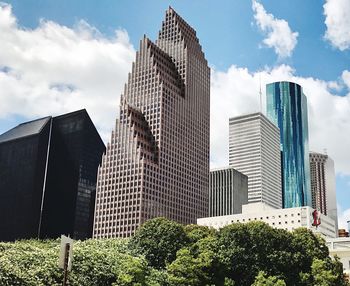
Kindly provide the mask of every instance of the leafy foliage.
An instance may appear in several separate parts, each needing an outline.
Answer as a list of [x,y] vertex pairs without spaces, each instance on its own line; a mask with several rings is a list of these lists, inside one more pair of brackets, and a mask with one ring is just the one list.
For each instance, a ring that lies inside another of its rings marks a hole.
[[176,252],[186,245],[188,240],[182,225],[164,218],[155,218],[144,223],[137,231],[130,241],[130,247],[136,251],[136,253],[144,255],[151,266],[158,268],[164,268],[166,264],[175,260],[176,256]]
[[[145,285],[146,276],[149,274],[149,268],[145,259],[141,257],[135,257],[129,254],[124,240],[112,239],[108,240],[89,240],[82,242],[79,241],[75,242],[73,247],[74,255],[73,266],[68,279],[69,285],[75,286],[86,285],[118,285],[122,286],[131,285]],[[31,240],[12,243],[0,243],[0,285],[7,286],[21,285],[33,286],[62,285],[63,275],[62,270],[58,268],[59,241],[38,241]]]
[[147,274],[148,268],[146,260],[141,257],[135,257],[128,253],[126,240],[108,239],[106,240],[90,240],[83,242],[77,242],[74,246],[74,260],[72,272],[70,276],[71,284],[73,286],[84,285],[99,285],[103,286],[112,285],[143,285]]
[[265,272],[261,271],[260,271],[256,278],[254,284],[253,282],[252,286],[286,286],[286,284],[283,280],[279,279],[275,276],[267,276]]
[[217,236],[217,233],[215,229],[213,228],[209,228],[205,226],[195,225],[196,224],[192,224],[184,226],[184,230],[190,243],[195,243],[201,239],[211,236]]
[[[74,255],[72,270],[69,274],[69,286],[90,286],[94,285],[109,286],[144,286],[197,286],[207,285],[224,286],[267,286],[271,285],[282,286],[289,285],[294,286],[350,286],[344,280],[341,262],[330,258],[324,240],[305,229],[299,229],[292,232],[274,229],[261,222],[253,222],[246,224],[232,224],[217,231],[211,228],[194,225],[183,226],[163,218],[156,218],[145,223],[132,239],[109,239],[78,241],[74,242],[73,251]],[[62,285],[63,275],[62,270],[58,268],[59,240],[27,240],[11,243],[0,243],[0,286],[31,286]]]
[[183,248],[177,252],[176,260],[174,262],[167,266],[169,285],[219,285],[223,285],[224,281],[224,277],[222,274],[222,266],[219,261],[217,253],[217,242],[216,237],[211,236],[200,239],[189,247]]
[[233,224],[225,227],[220,230],[218,239],[219,249],[219,257],[226,271],[225,275],[233,280],[239,285],[251,285],[260,271],[264,271],[270,275],[278,275],[287,280],[295,281],[299,273],[294,271],[293,266],[293,252],[290,248],[290,244],[292,239],[292,235],[286,231],[274,229],[262,222],[252,222],[247,224]]
[[0,285],[9,286],[22,285],[35,286],[58,285],[62,284],[63,275],[57,266],[59,247],[58,243],[53,241],[38,241],[33,240],[29,241],[25,241],[12,243],[0,243]]

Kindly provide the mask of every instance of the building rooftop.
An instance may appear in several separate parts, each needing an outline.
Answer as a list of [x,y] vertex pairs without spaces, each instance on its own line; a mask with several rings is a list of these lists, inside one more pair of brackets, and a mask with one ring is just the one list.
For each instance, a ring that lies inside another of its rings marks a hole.
[[237,124],[253,120],[260,119],[265,122],[270,126],[279,132],[280,131],[278,126],[277,126],[267,117],[262,113],[260,112],[256,112],[252,113],[248,113],[233,117],[230,117],[229,120],[229,124]]
[[39,119],[20,124],[19,125],[0,135],[0,143],[6,142],[33,135],[40,133],[43,128],[51,118],[50,116]]

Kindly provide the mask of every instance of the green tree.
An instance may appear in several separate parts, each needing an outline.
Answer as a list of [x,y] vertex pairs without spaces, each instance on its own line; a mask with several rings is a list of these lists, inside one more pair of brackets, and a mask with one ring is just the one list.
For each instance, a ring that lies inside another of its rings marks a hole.
[[245,224],[232,224],[220,229],[218,237],[218,252],[220,261],[224,266],[225,276],[234,280],[238,285],[247,286],[252,284],[260,271],[264,271],[270,275],[273,273],[287,280],[294,280],[299,277],[299,273],[293,270],[293,265],[292,252],[289,247],[292,237],[287,231],[274,229],[262,222],[253,222]]
[[177,251],[188,244],[188,240],[186,234],[182,225],[164,218],[155,218],[144,223],[136,232],[130,241],[130,248],[140,254],[144,255],[151,266],[159,269],[165,267],[167,263],[170,263],[175,260]]
[[167,266],[167,271],[169,276],[168,279],[170,285],[218,285],[216,286],[224,285],[224,277],[222,271],[222,266],[219,261],[217,253],[217,239],[213,236],[206,236],[190,246],[182,249],[177,252],[176,260]]
[[225,277],[224,284],[224,286],[235,286],[235,283],[232,279]]
[[292,233],[292,239],[290,247],[291,251],[293,251],[293,266],[297,272],[299,272],[300,281],[298,285],[310,285],[312,279],[311,268],[314,259],[316,258],[322,260],[329,259],[329,252],[324,240],[324,239],[319,236],[314,234],[312,231],[305,228],[297,228]]
[[59,249],[58,243],[54,241],[42,241],[30,240],[28,241],[18,241],[14,243],[0,243],[0,285],[5,286],[13,286],[17,285],[34,286],[59,285],[62,283],[63,276],[57,265]]
[[203,270],[207,265],[208,261],[204,258],[204,262],[201,258],[196,258],[191,254],[189,249],[185,248],[179,250],[177,254],[177,259],[170,264],[167,268],[169,285],[173,286],[187,286],[206,285],[204,282],[208,281],[207,273]]
[[345,280],[343,269],[343,264],[340,262],[339,257],[335,256],[334,260],[332,260],[332,267],[333,273],[337,276],[336,283],[337,285],[342,286],[350,286],[350,283]]
[[120,239],[103,239],[101,240],[96,240],[78,241],[74,243],[73,248],[74,255],[72,271],[69,275],[69,281],[71,286],[86,285],[99,285],[103,286],[116,285],[136,285],[145,281],[147,273],[147,261],[143,258],[132,256],[127,248],[127,241]]
[[[304,286],[349,286],[344,280],[342,265],[337,258],[333,260],[329,257],[324,240],[305,229],[299,229],[292,232],[272,228],[261,222],[253,222],[246,224],[233,224],[225,227],[218,231],[206,227],[191,225],[185,227],[181,225],[162,218],[158,218],[145,223],[132,239],[98,239],[73,242],[73,266],[68,278],[71,286],[90,286],[94,285],[105,286],[136,286],[209,285],[222,286],[281,285]],[[62,285],[63,271],[58,268],[59,240],[29,240],[12,243],[0,243],[0,286],[31,286]]]
[[324,239],[318,235],[315,235],[312,231],[305,228],[297,228],[292,232],[293,236],[292,243],[292,248],[302,253],[305,253],[305,258],[307,258],[308,266],[311,267],[312,262],[313,258],[317,258],[322,260],[327,258],[329,255],[329,251]]
[[334,260],[328,257],[323,260],[316,258],[314,258],[311,268],[311,273],[307,277],[308,279],[306,284],[316,286],[345,286],[350,285],[344,280],[343,269],[342,265],[337,258]]
[[168,286],[168,274],[166,270],[162,269],[161,270],[153,268],[150,268],[149,274],[146,278],[146,282],[145,285],[150,286]]
[[337,280],[337,275],[333,273],[331,266],[328,261],[321,260],[317,258],[315,258],[312,264],[312,271],[311,273],[313,277],[313,284],[311,285],[324,286],[337,286],[339,285],[335,284]]
[[252,286],[286,286],[286,284],[283,279],[279,279],[275,276],[267,276],[266,272],[260,271],[255,280]]
[[194,224],[189,224],[191,225],[186,225],[184,228],[184,230],[188,238],[189,243],[193,244],[194,243],[195,243],[201,239],[205,238],[209,236],[217,236],[217,232],[214,228],[210,228],[206,226],[202,226]]
[[[69,285],[76,286],[90,286],[94,285],[107,286],[118,285],[122,286],[141,285],[146,285],[149,276],[152,274],[145,258],[131,255],[127,247],[127,241],[119,239],[106,239],[104,240],[98,240],[76,241],[73,246],[73,262],[72,269],[68,277]],[[34,286],[61,285],[63,278],[63,271],[58,268],[59,241],[39,241],[32,240],[28,241],[20,241],[13,243],[0,243],[0,285],[5,286],[12,286],[16,285],[27,286]]]

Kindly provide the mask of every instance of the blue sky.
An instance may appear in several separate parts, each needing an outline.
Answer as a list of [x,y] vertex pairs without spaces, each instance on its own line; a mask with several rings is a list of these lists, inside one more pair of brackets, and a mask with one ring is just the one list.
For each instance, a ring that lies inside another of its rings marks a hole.
[[[211,65],[221,69],[227,69],[231,64],[247,67],[251,70],[256,70],[266,65],[271,66],[280,63],[272,49],[260,48],[259,44],[263,37],[254,23],[252,5],[250,1],[232,1],[228,0],[215,2],[207,0],[187,1],[165,1],[161,0],[141,1],[99,1],[99,6],[93,1],[78,1],[30,0],[24,1],[8,1],[13,7],[13,11],[21,26],[35,28],[40,19],[49,19],[62,25],[73,26],[78,20],[83,19],[98,29],[106,35],[111,36],[117,28],[124,28],[128,33],[131,41],[137,49],[140,37],[144,34],[155,40],[166,9],[170,5],[196,29],[207,58]],[[283,62],[292,65],[300,76],[311,76],[326,80],[334,80],[339,76],[340,72],[349,67],[350,57],[350,50],[340,51],[324,40],[323,36],[326,28],[324,22],[323,7],[324,1],[308,1],[298,0],[292,1],[282,0],[273,0],[271,1],[261,1],[267,11],[278,18],[285,19],[293,31],[299,31],[298,44],[293,53],[293,57],[284,60]]]
[[272,80],[293,80],[302,84],[309,101],[310,149],[321,152],[326,148],[329,155],[334,158],[337,172],[337,195],[343,218],[350,218],[350,155],[348,149],[350,138],[347,134],[350,127],[350,11],[349,0],[310,1],[264,0],[253,2],[244,0],[232,1],[185,0],[171,1],[158,0],[144,1],[89,1],[18,0],[6,1],[13,9],[5,9],[6,4],[1,4],[4,14],[0,14],[0,35],[0,44],[5,43],[0,50],[0,93],[3,105],[0,109],[0,134],[22,121],[53,113],[58,114],[76,108],[87,107],[103,136],[107,140],[117,112],[118,98],[120,94],[140,39],[145,33],[150,39],[155,40],[166,10],[169,4],[195,29],[212,70],[212,86],[211,159],[212,167],[227,164],[227,127],[227,118],[257,109],[257,96],[260,78],[263,85]]

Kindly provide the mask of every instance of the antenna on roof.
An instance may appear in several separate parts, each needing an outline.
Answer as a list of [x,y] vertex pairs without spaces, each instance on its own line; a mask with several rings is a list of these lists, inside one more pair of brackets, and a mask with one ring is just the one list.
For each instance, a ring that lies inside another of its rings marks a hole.
[[327,155],[327,148],[324,148],[324,154]]

